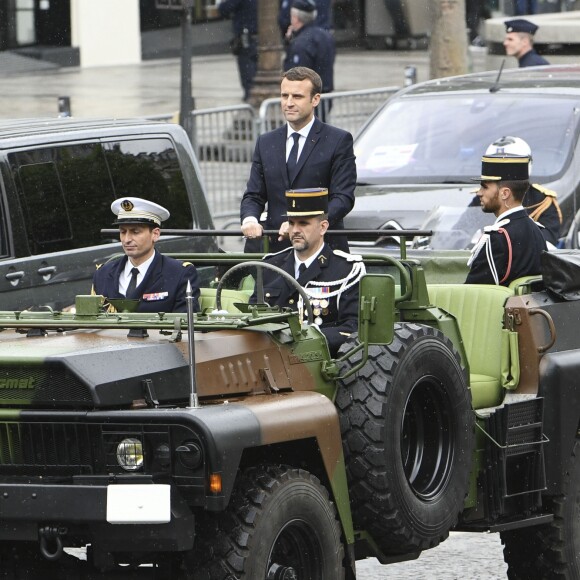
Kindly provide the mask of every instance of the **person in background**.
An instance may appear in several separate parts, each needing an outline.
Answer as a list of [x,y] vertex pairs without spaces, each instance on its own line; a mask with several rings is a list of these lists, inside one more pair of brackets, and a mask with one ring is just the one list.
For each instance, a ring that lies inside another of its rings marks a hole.
[[248,102],[250,97],[250,93],[257,70],[257,63],[258,59],[257,44],[258,23],[257,16],[257,0],[224,0],[217,5],[219,16],[232,18],[234,36],[231,42],[232,53],[236,56],[240,79],[243,90],[243,101]]
[[292,34],[287,48],[283,67],[285,71],[298,66],[307,67],[318,73],[322,80],[322,93],[332,92],[334,88],[333,74],[335,55],[335,40],[329,32],[319,27],[315,23],[317,11],[317,5],[314,0],[293,0],[291,11],[291,22],[290,27]]
[[490,284],[509,286],[511,281],[524,276],[541,274],[541,255],[547,248],[538,224],[531,219],[522,204],[523,198],[529,186],[529,166],[530,158],[525,156],[487,155],[482,158],[482,171],[479,179],[480,187],[477,193],[483,212],[492,213],[497,217],[495,223],[484,228],[483,234],[474,247],[468,263],[470,269],[465,283]]
[[125,257],[98,266],[93,278],[92,294],[101,295],[108,299],[139,299],[138,312],[186,312],[187,308],[186,297],[187,283],[190,282],[194,301],[194,311],[199,310],[199,282],[196,268],[191,264],[163,255],[155,249],[155,243],[159,240],[161,223],[169,218],[169,211],[160,205],[144,199],[132,197],[116,199],[110,207],[117,218],[113,225],[118,225],[120,237]]
[[518,15],[537,14],[538,10],[538,0],[514,0],[514,14]]
[[[530,183],[530,186],[523,199],[523,206],[534,221],[538,222],[541,227],[541,231],[547,243],[553,247],[558,245],[562,220],[562,214],[557,201],[557,193],[536,183]],[[510,136],[502,136],[491,144],[486,150],[485,155],[499,155],[526,156],[530,158],[529,173],[532,174],[532,152],[528,144],[521,138]]]
[[[329,32],[333,27],[332,20],[333,22],[332,7],[333,0],[317,0],[316,4],[317,10],[317,14],[315,20],[315,25]],[[291,20],[290,13],[292,4],[292,0],[281,0],[278,17],[278,22],[283,40],[288,41],[293,31],[289,28]]]
[[[313,312],[314,322],[326,337],[331,355],[336,356],[341,345],[358,328],[358,286],[365,269],[361,256],[347,254],[339,250],[332,250],[323,237],[329,226],[328,217],[328,189],[315,189],[286,191],[287,216],[292,247],[275,254],[265,256],[264,261],[280,268],[296,279],[309,297]],[[271,306],[289,307],[293,310],[304,310],[299,294],[291,283],[274,271],[263,268],[264,301]],[[254,292],[249,303],[255,303],[258,295]]]
[[[355,199],[354,194],[357,173],[351,133],[324,123],[315,117],[314,112],[320,101],[322,81],[316,72],[306,67],[295,67],[283,73],[281,84],[281,108],[287,123],[281,127],[259,136],[255,146],[249,178],[240,206],[241,229],[246,240],[245,252],[260,252],[263,229],[278,230],[278,235],[270,239],[270,251],[277,251],[289,247],[285,192],[292,189],[320,187],[329,189],[328,217],[331,229],[344,229],[343,219],[353,208]],[[331,246],[348,252],[348,242],[345,235],[328,239]],[[259,222],[267,205],[267,216],[264,222]]]
[[538,54],[533,47],[533,41],[534,35],[539,27],[531,22],[523,19],[514,19],[505,22],[506,34],[503,44],[507,55],[515,57],[518,61],[519,67],[526,67],[544,65],[550,64],[547,60]]

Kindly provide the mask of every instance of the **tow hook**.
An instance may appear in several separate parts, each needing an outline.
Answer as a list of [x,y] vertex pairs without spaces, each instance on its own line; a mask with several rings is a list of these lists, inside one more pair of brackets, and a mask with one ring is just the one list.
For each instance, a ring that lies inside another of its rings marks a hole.
[[61,527],[53,527],[47,526],[39,528],[39,535],[40,551],[44,558],[50,561],[56,561],[63,555],[63,547],[62,536],[66,535],[67,531],[67,528]]

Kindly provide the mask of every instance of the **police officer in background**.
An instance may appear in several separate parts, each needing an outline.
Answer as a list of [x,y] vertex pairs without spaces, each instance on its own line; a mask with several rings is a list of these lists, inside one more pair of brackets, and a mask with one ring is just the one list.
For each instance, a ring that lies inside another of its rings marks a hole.
[[529,216],[522,204],[523,198],[529,186],[529,157],[522,156],[518,157],[501,155],[486,156],[482,157],[482,172],[479,179],[480,187],[477,193],[483,212],[492,213],[496,216],[495,224],[485,227],[483,234],[473,249],[468,263],[470,270],[465,283],[490,284],[509,286],[511,281],[524,276],[541,274],[541,255],[547,248],[539,226]]
[[187,282],[191,284],[194,310],[198,311],[199,283],[196,268],[191,264],[161,254],[154,246],[160,236],[160,226],[170,215],[168,210],[157,204],[141,198],[128,197],[115,200],[110,207],[117,218],[113,225],[118,225],[120,238],[125,256],[97,267],[93,280],[92,294],[97,294],[109,299],[139,299],[138,312],[187,312],[186,298]]
[[[295,278],[309,296],[315,323],[326,337],[330,352],[334,356],[347,337],[358,329],[358,283],[365,270],[361,256],[348,254],[339,250],[332,250],[323,238],[329,226],[328,217],[328,190],[323,188],[292,190],[286,192],[287,216],[292,247],[264,257],[264,261],[277,266]],[[263,268],[264,300],[271,306],[289,307],[293,310],[300,309],[301,298],[292,284],[274,272]],[[255,291],[249,302],[255,303],[257,299]]]
[[[557,199],[557,193],[536,183],[530,183],[530,186],[523,199],[523,205],[532,219],[541,225],[541,231],[547,243],[556,247],[559,241],[562,221],[562,214]],[[484,154],[491,155],[525,156],[530,158],[529,173],[532,174],[532,152],[528,144],[521,138],[510,136],[503,136],[491,143]]]
[[507,55],[516,57],[520,67],[526,67],[542,65],[547,65],[550,63],[537,53],[533,47],[533,37],[539,27],[528,20],[522,19],[514,19],[505,22],[506,34],[503,44]]
[[218,13],[223,17],[232,17],[234,37],[231,43],[232,53],[236,56],[240,79],[244,94],[243,99],[246,103],[249,99],[250,93],[257,70],[258,55],[257,50],[257,35],[258,31],[257,12],[257,0],[224,0],[217,5]]
[[[325,30],[329,31],[333,28],[332,21],[332,0],[317,0],[316,5],[317,13],[315,23],[317,26]],[[292,0],[281,0],[278,18],[278,24],[279,24],[282,36],[285,40],[289,40],[293,31],[290,28],[290,12],[292,4]]]
[[315,24],[317,13],[317,6],[314,0],[293,0],[291,10],[291,24],[292,36],[286,50],[286,56],[284,62],[284,72],[294,67],[307,67],[317,72],[322,80],[322,92],[327,93],[332,91],[334,87],[333,80],[333,71],[335,56],[335,42],[333,37],[328,31],[321,28]]

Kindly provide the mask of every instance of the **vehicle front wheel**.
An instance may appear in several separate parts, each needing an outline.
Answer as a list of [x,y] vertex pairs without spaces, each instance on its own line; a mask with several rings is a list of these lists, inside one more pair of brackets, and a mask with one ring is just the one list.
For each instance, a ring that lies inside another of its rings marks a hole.
[[289,467],[269,465],[251,468],[239,475],[230,503],[226,511],[218,514],[209,512],[197,517],[195,547],[185,561],[186,577],[198,580],[257,580],[313,580],[344,579],[344,546],[334,504],[329,499],[328,492],[316,477],[306,471]]
[[554,520],[549,524],[500,533],[504,546],[504,559],[508,565],[508,579],[513,580],[542,580],[546,578],[557,580],[576,580],[580,578],[580,439],[576,439],[565,481],[564,493],[550,500],[548,506],[554,515]]

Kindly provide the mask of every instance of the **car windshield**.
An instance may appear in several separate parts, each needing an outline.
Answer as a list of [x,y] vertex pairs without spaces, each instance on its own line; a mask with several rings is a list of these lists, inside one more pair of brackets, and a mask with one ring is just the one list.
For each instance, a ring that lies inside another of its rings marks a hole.
[[571,144],[575,141],[580,105],[579,98],[549,94],[524,95],[505,92],[467,96],[439,95],[435,97],[404,97],[390,102],[357,137],[355,144],[358,182],[372,184],[409,183],[437,183],[468,182],[472,177],[480,175],[482,157],[488,145],[503,135],[513,135],[523,139],[531,146],[533,157],[533,179],[540,181],[548,181],[558,177],[569,163],[572,157]]

